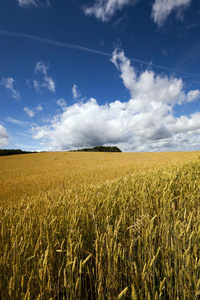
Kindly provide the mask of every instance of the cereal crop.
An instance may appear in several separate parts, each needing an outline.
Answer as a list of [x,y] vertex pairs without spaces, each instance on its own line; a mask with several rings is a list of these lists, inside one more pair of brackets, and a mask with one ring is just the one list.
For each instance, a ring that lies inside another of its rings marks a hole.
[[198,152],[140,153],[85,153],[61,152],[59,153],[41,153],[0,158],[0,299],[39,299],[111,299],[200,299],[200,162]]

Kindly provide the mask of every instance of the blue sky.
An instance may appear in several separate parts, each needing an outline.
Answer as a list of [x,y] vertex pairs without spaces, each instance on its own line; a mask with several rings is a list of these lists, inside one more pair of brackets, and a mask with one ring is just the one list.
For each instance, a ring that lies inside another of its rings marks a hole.
[[200,3],[196,0],[96,0],[91,1],[73,0],[1,0],[0,6],[0,148],[19,148],[25,150],[68,150],[99,145],[117,145],[124,151],[153,151],[200,150]]

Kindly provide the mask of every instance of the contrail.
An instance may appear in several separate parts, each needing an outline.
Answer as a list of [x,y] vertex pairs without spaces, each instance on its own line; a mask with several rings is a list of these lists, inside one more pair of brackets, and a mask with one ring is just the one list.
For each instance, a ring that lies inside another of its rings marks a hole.
[[[112,57],[112,54],[105,52],[89,48],[78,45],[67,43],[60,42],[53,40],[39,37],[21,33],[11,32],[4,30],[0,30],[0,35],[3,35],[12,37],[23,38],[33,40],[39,42],[46,43],[44,44],[54,45],[59,47],[68,48],[79,50],[92,53],[101,55],[109,57]],[[171,68],[150,63],[150,62],[145,61],[137,59],[130,58],[130,60],[134,62],[143,64],[148,65],[162,69],[164,69],[170,71],[176,72],[191,76],[198,77],[197,75],[190,73]]]
[[75,49],[87,52],[89,52],[106,56],[112,57],[112,55],[108,53],[101,51],[96,50],[84,47],[77,45],[66,43],[56,41],[39,37],[34,36],[26,34],[20,33],[16,33],[3,30],[0,30],[0,35],[4,35],[13,37],[30,39],[36,41],[48,44],[53,45],[60,47]]

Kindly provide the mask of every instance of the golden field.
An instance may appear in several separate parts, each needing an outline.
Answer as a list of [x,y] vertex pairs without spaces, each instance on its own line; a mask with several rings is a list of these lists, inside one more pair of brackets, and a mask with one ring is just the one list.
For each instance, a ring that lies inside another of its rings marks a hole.
[[4,201],[6,206],[22,200],[24,198],[38,196],[48,193],[58,194],[58,198],[63,188],[68,189],[74,187],[78,188],[82,185],[95,184],[101,184],[108,180],[114,180],[121,177],[126,173],[136,173],[150,170],[171,164],[179,164],[193,159],[197,159],[200,152],[183,152],[149,153],[103,153],[69,152],[50,152],[44,153],[29,154],[0,157],[0,196],[1,206]]
[[59,152],[57,153],[41,153],[0,157],[0,299],[152,299],[200,299],[200,167],[199,152],[137,153],[105,153]]

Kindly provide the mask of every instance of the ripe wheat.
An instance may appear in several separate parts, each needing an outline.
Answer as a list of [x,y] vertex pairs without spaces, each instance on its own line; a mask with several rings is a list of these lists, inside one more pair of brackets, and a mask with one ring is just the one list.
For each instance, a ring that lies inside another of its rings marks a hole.
[[[89,156],[72,158],[72,154],[63,153],[63,157],[51,157],[48,153],[0,159],[0,165],[6,163],[6,167],[1,172],[1,187],[0,196],[2,200],[0,207],[0,296],[1,300],[42,299],[153,299],[199,299],[200,293],[200,166],[197,153],[189,153],[147,154],[136,159],[116,154],[115,158],[104,155],[89,159]],[[12,172],[8,170],[12,162],[13,167]],[[164,162],[157,164],[162,157]],[[24,162],[24,168],[19,164]]]

